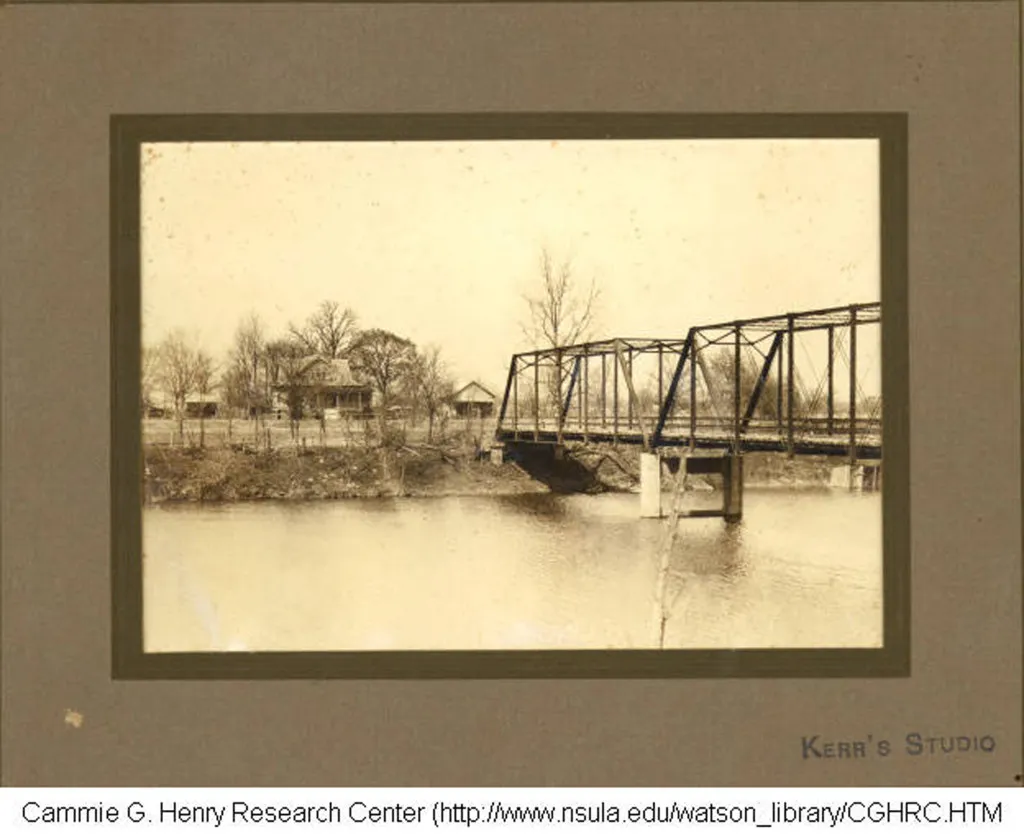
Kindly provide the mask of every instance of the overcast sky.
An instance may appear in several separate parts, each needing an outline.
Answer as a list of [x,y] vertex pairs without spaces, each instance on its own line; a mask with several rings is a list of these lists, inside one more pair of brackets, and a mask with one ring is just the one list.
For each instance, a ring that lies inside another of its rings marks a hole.
[[143,151],[143,339],[149,345],[176,327],[188,331],[219,359],[227,353],[237,324],[250,311],[258,313],[273,334],[301,321],[325,298],[355,309],[362,326],[388,329],[422,344],[438,344],[460,383],[474,378],[500,390],[513,352],[533,348],[522,336],[526,307],[521,296],[537,287],[540,248],[548,246],[557,260],[570,258],[580,279],[595,278],[602,294],[594,336],[683,337],[690,325],[880,299],[879,152],[874,140],[662,140],[654,141],[150,144]]

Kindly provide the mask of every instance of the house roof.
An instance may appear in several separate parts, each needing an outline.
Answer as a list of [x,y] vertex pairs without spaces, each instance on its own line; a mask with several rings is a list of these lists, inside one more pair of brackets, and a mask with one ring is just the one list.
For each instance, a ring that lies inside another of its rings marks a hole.
[[496,398],[494,394],[478,382],[473,381],[460,388],[453,396],[454,402],[473,403],[492,403]]
[[318,372],[313,378],[318,386],[333,388],[349,388],[367,390],[371,387],[353,372],[347,359],[339,358],[330,359],[322,357],[312,357],[306,367],[307,371],[318,368]]
[[210,391],[201,397],[196,393],[190,393],[186,399],[186,403],[192,404],[196,404],[200,402],[206,403],[219,404],[221,401],[221,396],[215,391]]

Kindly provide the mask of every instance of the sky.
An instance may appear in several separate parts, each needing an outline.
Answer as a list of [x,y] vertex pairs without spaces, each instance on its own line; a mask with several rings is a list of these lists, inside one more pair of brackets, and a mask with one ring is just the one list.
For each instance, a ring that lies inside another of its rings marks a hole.
[[683,337],[691,326],[739,318],[880,300],[879,155],[876,140],[740,140],[255,143],[167,143],[144,145],[142,163],[142,292],[144,345],[180,328],[220,360],[225,357],[240,320],[257,312],[271,334],[282,334],[290,322],[300,323],[325,299],[353,308],[362,327],[379,327],[441,350],[458,383],[477,379],[500,394],[512,353],[536,347],[522,333],[529,314],[523,297],[538,288],[540,252],[546,247],[557,262],[571,261],[574,274],[601,291],[593,337]]

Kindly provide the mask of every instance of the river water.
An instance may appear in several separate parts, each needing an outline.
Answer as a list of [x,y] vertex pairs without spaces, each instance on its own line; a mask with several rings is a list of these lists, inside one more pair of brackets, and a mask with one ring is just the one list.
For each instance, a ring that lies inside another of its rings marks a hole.
[[[156,507],[144,511],[144,622],[146,651],[296,651],[309,650],[646,648],[652,646],[652,604],[665,523],[638,518],[639,499],[636,495],[564,496],[544,494],[512,497],[430,498]],[[881,497],[878,493],[747,487],[743,522],[730,528],[719,519],[681,519],[668,594],[674,601],[666,630],[666,648],[795,648],[876,647],[882,640]]]

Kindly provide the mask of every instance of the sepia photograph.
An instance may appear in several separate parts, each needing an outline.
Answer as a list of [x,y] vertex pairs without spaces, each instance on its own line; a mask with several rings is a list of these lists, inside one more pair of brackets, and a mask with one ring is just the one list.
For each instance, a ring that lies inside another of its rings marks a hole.
[[142,640],[145,653],[879,649],[883,647],[882,260],[880,141],[872,138],[733,138],[276,141],[151,141],[140,146],[142,536]]

